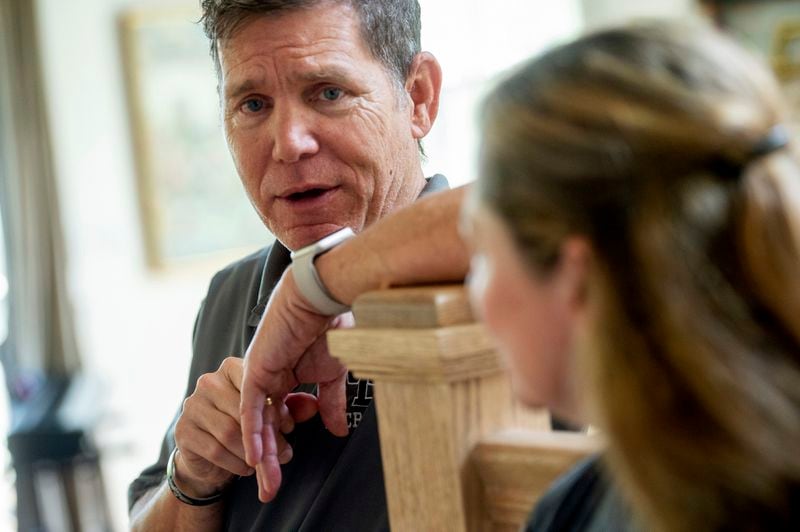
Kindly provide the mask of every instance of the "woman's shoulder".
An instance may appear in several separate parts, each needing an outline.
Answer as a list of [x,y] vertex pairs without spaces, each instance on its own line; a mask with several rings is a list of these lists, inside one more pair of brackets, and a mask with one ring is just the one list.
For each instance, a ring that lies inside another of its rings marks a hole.
[[601,456],[592,456],[580,462],[565,474],[557,479],[539,501],[525,528],[525,532],[542,532],[557,531],[590,532],[604,530],[632,530],[629,513],[625,509],[618,495],[609,482],[604,471]]

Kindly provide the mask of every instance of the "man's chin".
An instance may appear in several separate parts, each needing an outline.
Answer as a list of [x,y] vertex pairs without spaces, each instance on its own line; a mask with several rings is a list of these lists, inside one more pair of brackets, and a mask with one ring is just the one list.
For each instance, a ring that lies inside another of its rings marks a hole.
[[[332,223],[317,224],[292,228],[286,230],[281,232],[282,234],[277,235],[277,239],[290,251],[294,251],[307,246],[344,227],[350,225],[343,222],[330,222]],[[357,228],[352,229],[357,230]]]

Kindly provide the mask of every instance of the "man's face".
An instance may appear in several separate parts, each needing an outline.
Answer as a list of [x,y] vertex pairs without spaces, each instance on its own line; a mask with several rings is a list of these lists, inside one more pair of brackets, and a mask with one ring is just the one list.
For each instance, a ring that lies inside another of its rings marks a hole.
[[424,185],[412,122],[413,105],[408,93],[397,86],[383,65],[371,55],[361,36],[358,17],[349,7],[331,3],[278,15],[254,17],[220,46],[225,134],[238,171],[250,200],[266,225],[290,250],[300,248],[346,225],[358,231],[394,209],[412,201]]

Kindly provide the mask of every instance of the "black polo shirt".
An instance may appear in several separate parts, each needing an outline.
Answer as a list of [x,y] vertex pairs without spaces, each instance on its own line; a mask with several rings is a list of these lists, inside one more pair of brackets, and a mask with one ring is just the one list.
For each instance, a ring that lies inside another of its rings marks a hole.
[[[369,531],[389,529],[375,408],[372,399],[372,382],[356,380],[348,375],[348,423],[351,429],[348,436],[341,438],[328,433],[318,416],[297,426],[287,439],[295,451],[292,461],[282,467],[283,482],[276,498],[268,504],[259,503],[255,476],[238,479],[226,492],[225,530],[240,531],[251,530],[312,531],[324,530]],[[186,396],[192,393],[200,376],[217,370],[227,356],[244,356],[272,291],[290,261],[288,249],[277,242],[229,266],[215,275],[197,317],[193,338],[193,354]],[[177,414],[164,438],[158,462],[145,469],[129,488],[130,507],[147,491],[157,486],[164,480],[167,458],[175,445],[174,433]],[[421,195],[448,188],[447,180],[441,174],[430,177]]]

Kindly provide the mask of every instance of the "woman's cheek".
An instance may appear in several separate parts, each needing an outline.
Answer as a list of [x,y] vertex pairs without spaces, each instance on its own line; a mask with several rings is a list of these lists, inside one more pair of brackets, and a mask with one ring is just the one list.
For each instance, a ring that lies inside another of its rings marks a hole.
[[476,253],[472,255],[470,263],[470,269],[467,280],[468,290],[471,305],[474,312],[479,320],[485,320],[485,315],[486,311],[485,304],[486,291],[488,280],[488,271],[487,258],[482,254]]
[[480,253],[473,255],[471,260],[470,271],[468,283],[470,300],[477,319],[483,323],[501,351],[504,351],[509,322],[507,298],[503,291],[503,284],[498,276],[497,261],[487,254]]

